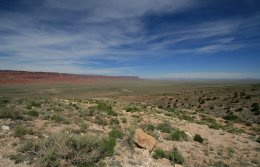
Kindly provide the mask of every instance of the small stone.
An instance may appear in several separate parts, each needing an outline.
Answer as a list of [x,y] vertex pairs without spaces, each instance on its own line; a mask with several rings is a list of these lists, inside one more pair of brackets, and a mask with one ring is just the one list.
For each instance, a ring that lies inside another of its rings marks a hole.
[[191,138],[193,137],[192,134],[188,133],[190,132],[185,132],[185,134]]
[[5,125],[2,125],[1,128],[3,130],[10,130],[10,127]]

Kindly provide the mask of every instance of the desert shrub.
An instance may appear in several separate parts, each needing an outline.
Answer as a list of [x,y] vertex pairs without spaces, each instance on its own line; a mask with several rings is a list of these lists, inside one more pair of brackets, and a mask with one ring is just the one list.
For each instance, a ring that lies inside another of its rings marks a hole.
[[237,116],[232,113],[229,114],[223,117],[223,119],[231,121],[235,121],[238,120],[238,116]]
[[169,122],[165,122],[157,125],[157,129],[160,130],[165,133],[170,133],[174,130],[170,123]]
[[89,124],[83,121],[79,123],[78,124],[79,128],[80,126],[80,132],[86,132],[88,130],[89,126]]
[[187,141],[188,139],[188,137],[185,133],[185,132],[178,129],[175,130],[169,134],[168,139],[171,140],[176,141],[180,141],[184,140]]
[[116,144],[115,138],[109,138],[92,136],[88,135],[81,135],[63,134],[59,134],[42,140],[36,143],[31,142],[24,144],[23,149],[17,150],[27,155],[31,156],[33,155],[36,159],[36,166],[49,167],[56,167],[60,166],[60,161],[63,160],[74,166],[94,166],[101,160],[108,156],[112,156],[114,152],[114,148]]
[[244,108],[240,107],[235,110],[236,112],[240,112],[244,110],[242,109]]
[[260,108],[258,103],[254,102],[251,106],[251,111],[255,113],[257,115],[259,115],[260,113]]
[[3,106],[1,107],[6,106],[9,102],[10,104],[10,99],[6,97],[0,97],[0,106]]
[[119,120],[117,119],[111,119],[110,121],[110,125],[115,126],[115,125],[119,125]]
[[69,124],[70,122],[62,116],[57,114],[55,114],[50,117],[51,120],[56,122],[59,123]]
[[96,113],[95,110],[96,109],[91,108],[85,111],[79,110],[80,114],[83,115],[88,116],[92,116]]
[[21,119],[19,120],[24,119],[23,113],[22,111],[17,109],[13,107],[0,107],[0,118],[10,118],[12,120]]
[[164,158],[168,159],[174,164],[182,164],[184,163],[184,159],[177,149],[173,149],[173,150],[169,152],[165,151],[164,150],[160,148],[156,148],[154,151],[153,156],[153,158],[157,159],[161,159]]
[[38,117],[39,115],[39,113],[38,112],[34,110],[31,110],[27,112],[27,115],[35,117]]
[[129,106],[126,108],[126,112],[132,112],[130,113],[135,112],[139,111],[139,109],[135,106]]
[[117,113],[112,110],[108,110],[107,113],[109,115],[113,116],[117,116]]
[[42,105],[40,103],[32,100],[33,101],[29,101],[27,105],[27,108],[30,109],[33,107],[39,107]]
[[234,92],[233,98],[237,98],[238,97],[238,93],[236,92]]
[[251,99],[251,97],[252,96],[248,95],[244,98],[247,99]]
[[220,161],[221,162],[217,162],[215,163],[210,165],[210,166],[215,167],[230,167],[228,165]]
[[236,99],[232,102],[236,103],[239,103],[239,99]]
[[27,130],[25,126],[26,125],[19,125],[15,127],[14,131],[15,137],[21,137],[26,134],[27,134],[28,131]]
[[196,141],[200,143],[203,143],[204,139],[198,134],[197,133],[194,137],[194,141]]
[[257,137],[256,142],[260,143],[260,136],[258,136],[258,139]]
[[217,123],[215,119],[207,116],[206,115],[202,115],[202,117],[201,121],[198,122],[198,123],[207,125],[209,128],[215,129],[219,130],[218,129],[222,128],[222,125],[218,123]]
[[122,139],[124,137],[124,133],[119,129],[112,129],[109,133],[109,137],[113,138],[117,138]]
[[183,164],[184,162],[184,158],[183,157],[176,148],[174,149],[169,153],[168,158],[170,160],[175,164],[175,163],[178,164]]
[[167,157],[167,153],[162,149],[160,148],[156,148],[154,151],[153,158],[158,159],[166,158]]
[[240,92],[240,95],[241,97],[246,95],[246,93],[244,92]]
[[18,147],[18,151],[24,153],[28,153],[32,155],[34,155],[40,150],[40,146],[39,143],[36,142],[31,140],[26,140]]
[[95,118],[95,123],[96,123],[100,125],[108,125],[108,122],[101,116],[97,115]]
[[154,131],[155,127],[154,125],[150,124],[147,124],[143,125],[143,128],[147,131]]
[[97,101],[97,106],[90,108],[90,110],[94,110],[94,112],[96,112],[95,110],[107,113],[109,115],[113,116],[117,116],[117,113],[114,111],[113,110],[111,105],[109,105],[106,103],[102,101]]
[[236,128],[232,122],[228,122],[225,126],[222,127],[223,130],[225,130],[230,133],[237,134],[243,133],[245,131],[242,129]]
[[129,133],[127,137],[127,141],[126,139],[128,146],[129,146],[131,150],[133,150],[135,145],[134,138],[134,133],[135,133],[133,129],[129,129],[128,131]]
[[127,121],[127,119],[126,118],[122,118],[122,123],[126,123]]

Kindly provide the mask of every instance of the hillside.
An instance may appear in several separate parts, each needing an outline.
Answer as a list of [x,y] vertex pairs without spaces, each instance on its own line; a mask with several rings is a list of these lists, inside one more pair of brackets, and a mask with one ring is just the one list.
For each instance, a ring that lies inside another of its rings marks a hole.
[[20,71],[0,70],[0,83],[1,85],[10,84],[18,84],[22,83],[26,84],[31,83],[49,83],[70,82],[82,83],[87,82],[96,82],[104,80],[138,80],[139,78],[135,76],[114,76],[94,75],[85,75],[69,74],[65,73],[47,72],[36,72]]

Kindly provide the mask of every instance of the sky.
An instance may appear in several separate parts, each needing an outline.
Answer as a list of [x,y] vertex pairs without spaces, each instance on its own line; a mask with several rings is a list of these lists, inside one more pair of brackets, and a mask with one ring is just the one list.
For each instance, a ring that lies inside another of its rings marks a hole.
[[260,0],[254,0],[133,0],[0,0],[0,70],[15,70],[38,71],[72,73],[79,74],[124,75],[139,76],[143,78],[197,78],[230,79],[260,78]]

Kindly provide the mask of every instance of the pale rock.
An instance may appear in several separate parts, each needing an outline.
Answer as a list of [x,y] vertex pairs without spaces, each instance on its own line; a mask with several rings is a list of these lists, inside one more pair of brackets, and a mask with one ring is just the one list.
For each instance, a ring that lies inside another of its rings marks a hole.
[[144,148],[151,152],[155,146],[156,142],[155,138],[147,134],[141,129],[140,128],[135,130],[134,138],[134,142],[139,146],[142,148]]
[[2,125],[1,128],[3,130],[10,130],[10,127],[5,125]]

